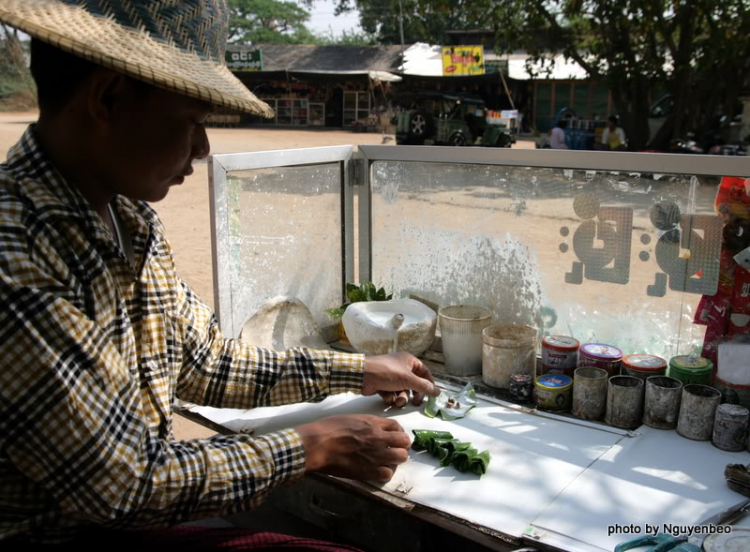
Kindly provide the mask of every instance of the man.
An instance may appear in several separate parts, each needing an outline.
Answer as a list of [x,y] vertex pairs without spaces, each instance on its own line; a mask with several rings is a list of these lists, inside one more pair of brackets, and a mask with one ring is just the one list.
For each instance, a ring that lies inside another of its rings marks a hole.
[[623,129],[618,126],[618,119],[615,115],[608,118],[607,126],[604,130],[601,137],[601,147],[603,150],[616,151],[624,151],[626,148],[626,137]]
[[[0,166],[0,320],[3,369],[0,373],[0,544],[57,543],[73,539],[84,545],[116,536],[117,542],[141,546],[156,539],[169,548],[181,532],[148,532],[190,520],[237,512],[258,505],[274,488],[314,471],[358,479],[386,481],[407,458],[410,439],[396,421],[373,416],[336,416],[256,438],[241,435],[175,443],[170,432],[174,397],[205,405],[239,408],[317,400],[338,392],[380,393],[392,404],[398,390],[414,390],[417,405],[425,394],[438,394],[428,369],[411,354],[373,357],[297,348],[280,354],[221,337],[213,314],[178,277],[160,221],[145,201],[158,201],[193,171],[192,162],[210,153],[204,124],[215,104],[266,115],[273,113],[223,67],[227,14],[223,0],[88,0],[0,0],[0,20],[32,35],[32,73],[38,84],[40,115]],[[300,547],[279,536],[257,540],[242,536],[255,549],[267,544],[276,550]]]

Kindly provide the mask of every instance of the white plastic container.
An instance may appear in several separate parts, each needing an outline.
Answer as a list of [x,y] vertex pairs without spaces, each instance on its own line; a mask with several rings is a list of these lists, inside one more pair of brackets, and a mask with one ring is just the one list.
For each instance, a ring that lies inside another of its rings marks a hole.
[[489,386],[501,388],[508,388],[510,375],[516,373],[525,373],[534,376],[536,364],[536,347],[537,331],[531,326],[511,324],[499,324],[485,328],[482,335],[483,347],[482,370],[483,381]]
[[721,343],[718,347],[718,359],[715,383],[717,387],[734,389],[737,393],[741,405],[750,408],[750,370],[748,370],[748,356],[750,356],[750,344],[744,343],[731,343]]
[[455,305],[441,308],[438,313],[439,325],[442,338],[442,345],[446,370],[449,374],[463,376],[482,374],[482,331],[492,323],[492,311],[482,307],[465,305]]
[[[433,342],[437,324],[437,316],[434,311],[419,301],[408,299],[353,303],[347,307],[342,320],[348,339],[357,352],[372,355],[391,353],[395,342],[397,351],[407,351],[419,357]],[[404,315],[402,325],[395,329],[389,324],[396,314]]]

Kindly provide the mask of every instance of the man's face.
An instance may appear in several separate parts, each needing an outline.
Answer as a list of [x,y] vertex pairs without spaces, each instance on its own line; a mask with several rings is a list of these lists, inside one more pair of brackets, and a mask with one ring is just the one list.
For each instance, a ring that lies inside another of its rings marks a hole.
[[208,157],[210,149],[204,125],[211,111],[210,104],[158,88],[144,89],[143,85],[132,83],[133,91],[122,100],[120,106],[108,129],[107,143],[102,146],[104,153],[102,160],[111,191],[133,199],[154,202],[164,198],[172,185],[181,184],[186,176],[193,172],[192,160]]

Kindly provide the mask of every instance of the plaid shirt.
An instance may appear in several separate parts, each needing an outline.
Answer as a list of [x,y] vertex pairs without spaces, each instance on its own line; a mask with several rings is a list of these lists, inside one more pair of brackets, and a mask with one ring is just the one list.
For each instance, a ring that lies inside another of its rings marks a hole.
[[221,337],[214,315],[176,275],[172,254],[156,214],[148,205],[116,197],[116,210],[133,238],[134,262],[130,263],[103,222],[73,186],[67,185],[40,149],[31,126],[0,167],[0,377],[0,539],[16,536],[40,542],[60,542],[93,524],[120,529],[152,528],[253,508],[276,486],[301,476],[306,463],[299,434],[291,429],[253,438],[241,435],[175,442],[170,429],[174,397],[202,405],[239,408],[320,400],[330,394],[362,390],[363,356],[296,348],[280,354]]

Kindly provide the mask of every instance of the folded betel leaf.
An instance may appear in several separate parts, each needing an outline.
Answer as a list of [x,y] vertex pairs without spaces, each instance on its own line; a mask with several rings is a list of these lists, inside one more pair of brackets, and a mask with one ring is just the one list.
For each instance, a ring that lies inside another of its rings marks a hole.
[[454,439],[450,432],[427,430],[412,430],[415,438],[412,444],[412,449],[416,451],[427,450],[429,446],[434,446],[434,439]]
[[470,443],[465,443],[459,442],[456,438],[449,441],[440,442],[436,441],[439,444],[440,448],[447,451],[447,455],[443,456],[442,454],[438,456],[440,459],[440,465],[444,467],[452,464],[454,460],[454,456],[457,452],[466,450],[470,448]]
[[415,436],[412,448],[416,451],[426,450],[439,459],[440,467],[451,465],[461,472],[470,472],[480,476],[485,474],[490,461],[490,454],[488,450],[479,453],[467,442],[462,442],[452,437],[451,433],[431,430],[412,430]]
[[478,453],[476,449],[471,448],[467,450],[456,452],[453,456],[452,464],[461,472],[471,472],[477,475],[483,475],[486,471],[490,461],[490,455],[489,451],[483,451],[482,453]]
[[423,411],[426,416],[432,418],[440,415],[445,421],[450,421],[462,418],[477,404],[476,393],[470,382],[459,393],[453,394],[443,390],[438,397],[430,397],[427,402]]

